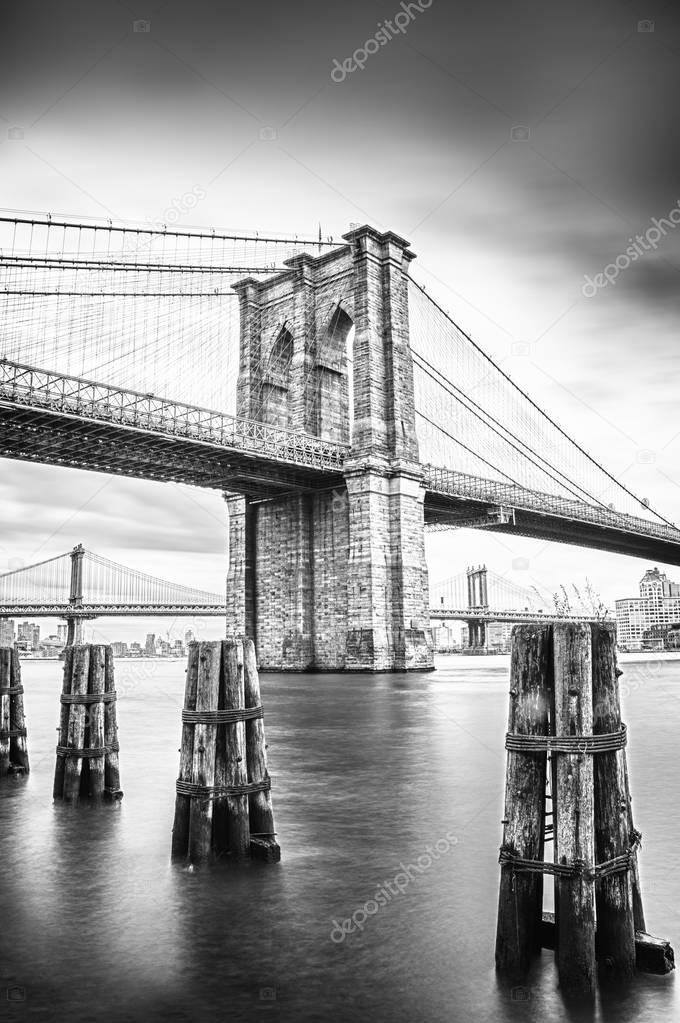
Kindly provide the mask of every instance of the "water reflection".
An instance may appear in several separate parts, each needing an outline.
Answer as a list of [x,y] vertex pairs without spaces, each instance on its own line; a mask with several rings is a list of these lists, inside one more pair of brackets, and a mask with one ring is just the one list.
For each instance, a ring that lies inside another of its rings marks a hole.
[[[153,675],[128,688],[119,705],[123,802],[98,808],[52,805],[51,790],[60,672],[54,663],[27,662],[24,670],[32,775],[0,786],[0,854],[3,908],[2,986],[21,985],[27,990],[24,1008],[4,1003],[11,1015],[82,1023],[101,1020],[281,1020],[492,1021],[539,1020],[656,1021],[677,1011],[673,978],[637,977],[632,987],[603,991],[591,1010],[565,1005],[559,993],[552,954],[545,951],[523,986],[499,983],[493,965],[505,756],[503,746],[507,715],[507,661],[449,658],[438,672],[420,676],[263,675],[262,683],[282,863],[189,873],[169,861],[184,672],[181,663],[159,663]],[[678,881],[666,869],[666,857],[680,839],[680,824],[657,799],[660,779],[671,791],[677,754],[673,735],[680,721],[677,661],[652,674],[632,664],[624,709],[631,732],[630,766],[637,822],[646,835],[642,855],[642,883],[650,927],[677,942],[680,920]],[[330,939],[333,922],[350,919],[409,867],[408,881],[339,942]],[[449,834],[457,840],[437,858],[426,852]]]

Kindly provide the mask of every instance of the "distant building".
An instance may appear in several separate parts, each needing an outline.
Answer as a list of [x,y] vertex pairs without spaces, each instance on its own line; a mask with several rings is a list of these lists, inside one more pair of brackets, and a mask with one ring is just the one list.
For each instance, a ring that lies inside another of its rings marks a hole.
[[511,649],[511,637],[513,626],[513,622],[489,622],[486,627],[486,645],[488,650],[497,653],[509,653]]
[[65,645],[59,636],[50,635],[44,639],[40,645],[40,652],[43,657],[58,657],[61,653]]
[[195,637],[192,629],[187,629],[185,632],[185,636],[184,638],[186,647],[192,642],[193,642]]
[[114,657],[124,657],[128,655],[128,643],[120,641],[116,641],[111,644],[112,648],[112,652]]
[[629,650],[664,649],[670,644],[669,635],[673,627],[680,623],[680,585],[672,582],[656,567],[646,571],[639,585],[640,597],[623,599],[615,601],[618,638],[619,645]]
[[432,623],[432,629],[434,645],[436,651],[444,653],[459,649],[460,645],[455,635],[455,631],[452,625],[442,622]]
[[65,645],[67,641],[68,627],[66,623],[62,623],[57,625],[57,636],[63,643]]
[[156,638],[155,634],[147,634],[145,644],[145,652],[147,656],[156,656]]
[[40,646],[40,626],[34,623],[29,623],[27,620],[17,626],[17,643],[25,650],[37,651]]
[[15,624],[14,620],[3,618],[0,621],[0,646],[13,646],[15,641]]

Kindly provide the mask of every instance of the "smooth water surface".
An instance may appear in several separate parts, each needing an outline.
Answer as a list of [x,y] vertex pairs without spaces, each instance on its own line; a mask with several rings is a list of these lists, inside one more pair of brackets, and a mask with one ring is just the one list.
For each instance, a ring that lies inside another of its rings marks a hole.
[[[32,773],[0,783],[0,881],[1,887],[0,1020],[101,1021],[381,1020],[393,1022],[613,1020],[618,1023],[680,1020],[674,977],[638,976],[631,986],[599,999],[593,1015],[564,1007],[551,954],[545,951],[523,989],[513,989],[497,980],[493,965],[504,783],[509,658],[442,657],[436,672],[419,675],[262,675],[262,687],[281,863],[188,872],[169,860],[185,667],[181,661],[119,661],[116,665],[123,801],[116,805],[70,807],[51,803],[61,679],[59,662],[22,662]],[[641,868],[648,928],[680,944],[680,876],[673,866],[680,839],[676,791],[680,753],[680,659],[623,658],[621,682],[636,826],[644,833]]]

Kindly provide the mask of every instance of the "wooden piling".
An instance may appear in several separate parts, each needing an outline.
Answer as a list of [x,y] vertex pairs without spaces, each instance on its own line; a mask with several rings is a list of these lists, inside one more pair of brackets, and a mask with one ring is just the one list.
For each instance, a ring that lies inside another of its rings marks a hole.
[[[88,794],[91,799],[103,799],[105,784],[105,766],[104,703],[96,701],[87,706],[88,722],[85,739],[87,748],[102,750],[97,755],[88,758]],[[94,697],[105,693],[105,650],[102,645],[91,646],[90,656],[88,693]]]
[[[254,792],[249,796],[250,848],[251,855],[268,862],[279,862],[281,855],[280,848],[276,840],[273,807],[270,788]],[[257,784],[269,782],[264,725],[262,716],[245,720],[245,732],[248,782]],[[254,642],[246,637],[243,644],[245,708],[256,708],[262,705]]]
[[[85,705],[81,703],[71,703],[70,708],[65,745],[70,750],[82,751],[77,754],[65,754],[64,784],[62,798],[67,802],[77,802],[80,796],[81,780],[85,734]],[[86,645],[74,646],[70,695],[74,697],[82,697],[87,695],[90,654],[90,648]]]
[[83,799],[101,800],[105,797],[112,799],[121,798],[118,756],[115,692],[113,672],[113,659],[110,646],[81,644],[66,649],[61,704],[59,734],[52,797],[73,803]]
[[[559,623],[552,626],[552,655],[547,659],[531,650],[538,633],[519,629],[513,630],[506,799],[496,952],[497,967],[518,975],[525,972],[535,945],[555,949],[560,983],[567,997],[593,999],[596,961],[605,977],[628,978],[634,969],[663,974],[674,969],[674,951],[667,941],[646,934],[637,874],[637,849],[640,837],[633,827],[625,753],[626,730],[621,721],[616,653],[616,626],[596,621],[586,625]],[[554,863],[544,862],[543,842],[546,829],[539,799],[546,777],[545,761],[531,759],[539,754],[550,759],[553,813]],[[549,873],[555,876],[555,914],[537,914],[542,888],[534,882]],[[540,813],[540,834],[534,824]],[[546,703],[549,725],[545,728]]]
[[[172,857],[176,858],[185,855],[188,847],[191,797],[178,792],[176,796],[174,821],[172,837]],[[186,674],[184,704],[185,709],[195,710],[199,659],[199,643],[191,642],[188,649],[188,662]],[[191,782],[194,741],[194,724],[183,722],[180,755],[179,780],[183,782]]]
[[104,704],[104,744],[106,749],[104,774],[105,783],[104,796],[111,800],[119,800],[124,796],[120,786],[120,773],[118,731],[115,691],[114,660],[111,645],[106,645],[104,649],[105,653],[105,687],[106,700]]
[[[636,932],[646,932],[645,917],[641,893],[641,889],[638,858],[636,849],[631,850],[631,880],[634,926]],[[627,809],[627,815],[628,833],[632,844],[639,836],[633,822],[632,797],[630,792],[629,778],[626,751],[625,748],[622,752],[622,768],[624,780],[625,797]]]
[[[274,826],[271,799],[255,803],[258,826],[268,834],[251,834],[249,800],[264,793],[270,786],[264,751],[264,734],[254,651],[248,651],[248,699],[247,703],[243,641],[226,640],[221,642],[192,644],[189,651],[179,768],[171,857],[193,864],[203,864],[220,858],[237,859],[258,855],[271,861],[277,858],[272,845]],[[260,729],[247,729],[255,718],[260,723]],[[257,749],[250,749],[248,736],[254,736],[253,742]]]
[[[518,978],[527,972],[532,958],[540,948],[543,888],[543,874],[539,872],[517,872],[512,862],[502,862],[499,898],[495,957],[497,969]],[[546,774],[546,752],[515,752],[508,749],[503,840],[500,853],[528,860],[542,861],[544,853],[544,829]],[[550,675],[551,639],[549,625],[520,625],[513,628],[508,733],[523,735],[548,735],[548,696],[547,681]]]
[[[249,811],[249,798],[246,793],[226,795],[227,817],[227,853],[236,858],[245,858],[249,853],[250,840]],[[245,787],[248,783],[246,758],[245,721],[241,720],[225,724],[225,787]],[[224,678],[225,710],[243,711],[245,707],[243,660],[242,644],[228,641],[224,644]]]
[[[597,878],[595,889],[597,925],[597,954],[601,965],[610,975],[628,977],[634,973],[636,964],[635,931],[633,916],[631,871],[625,870]],[[623,751],[599,752],[594,758],[595,844],[596,863],[601,864],[618,857],[628,855],[631,844],[628,827],[629,802],[623,764]],[[614,733],[622,729],[616,659],[616,626],[595,622],[592,627],[593,691],[593,734]]]
[[23,696],[24,691],[22,683],[20,661],[18,650],[14,647],[11,652],[10,665],[10,773],[30,773],[25,715]]
[[[221,661],[221,641],[200,643],[195,711],[217,711]],[[212,852],[213,799],[210,793],[191,800],[189,830],[189,858],[192,863],[200,863],[209,859]],[[194,732],[191,779],[193,785],[211,788],[215,783],[216,724],[209,724],[199,721],[194,726]]]
[[[73,671],[73,664],[74,646],[67,646],[64,651],[65,655],[63,671],[62,696],[69,696],[71,692],[71,687]],[[59,799],[63,797],[66,757],[57,755],[55,767],[53,790],[53,799]],[[60,706],[60,722],[58,730],[58,746],[67,746],[68,726],[70,714],[70,705],[62,699]]]
[[[581,866],[581,872],[573,875],[557,874],[555,888],[557,939],[556,956],[560,985],[572,995],[592,996],[595,979],[595,907],[592,871],[595,862],[593,784],[593,758],[590,754],[557,752],[555,758],[556,799],[554,804],[555,840],[555,861],[558,866]],[[588,625],[559,623],[554,626],[554,695],[556,736],[592,736],[592,670],[591,631]]]
[[10,699],[9,690],[10,686],[12,647],[1,647],[0,652],[0,776],[8,775],[10,767]]

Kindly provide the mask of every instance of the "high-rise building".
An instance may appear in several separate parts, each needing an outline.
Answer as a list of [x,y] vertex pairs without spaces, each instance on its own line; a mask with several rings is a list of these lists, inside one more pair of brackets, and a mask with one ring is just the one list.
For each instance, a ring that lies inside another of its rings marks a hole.
[[666,644],[666,637],[672,626],[680,622],[680,585],[672,582],[656,567],[646,571],[639,584],[640,597],[620,599],[615,602],[618,642],[621,647],[631,650],[663,648]]
[[67,640],[68,628],[67,623],[59,623],[57,626],[57,635],[60,640],[65,644]]
[[13,646],[15,639],[15,625],[14,620],[4,618],[0,618],[0,646]]
[[195,637],[193,630],[189,628],[185,632],[185,645],[189,646],[189,643],[193,642]]
[[29,623],[27,620],[17,626],[17,641],[22,645],[24,649],[29,649],[33,651],[37,650],[40,645],[40,626],[34,623]]
[[147,656],[156,656],[156,638],[155,634],[147,634],[145,644],[145,652]]

